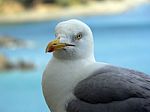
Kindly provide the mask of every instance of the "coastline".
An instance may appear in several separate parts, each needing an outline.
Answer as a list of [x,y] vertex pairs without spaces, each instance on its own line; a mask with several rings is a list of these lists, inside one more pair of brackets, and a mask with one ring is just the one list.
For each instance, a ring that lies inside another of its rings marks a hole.
[[5,14],[0,14],[0,24],[18,23],[33,22],[37,22],[49,20],[61,18],[73,17],[82,16],[102,15],[110,15],[122,13],[127,11],[139,5],[146,3],[150,3],[148,0],[137,0],[139,1],[133,0],[134,1],[127,0],[123,0],[121,1],[106,1],[100,2],[96,1],[92,1],[86,4],[82,5],[76,5],[67,7],[63,7],[55,5],[48,4],[44,4],[36,6],[36,7],[29,10],[25,10],[17,13]]

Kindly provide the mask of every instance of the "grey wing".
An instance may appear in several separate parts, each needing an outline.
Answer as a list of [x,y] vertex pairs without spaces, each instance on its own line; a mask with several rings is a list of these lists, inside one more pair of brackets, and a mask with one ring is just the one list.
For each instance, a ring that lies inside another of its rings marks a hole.
[[77,84],[74,90],[74,95],[75,95],[77,99],[70,101],[67,108],[67,112],[150,112],[150,77],[140,72],[135,71],[111,66],[107,66],[107,67],[100,69],[94,73],[89,77],[83,80]]

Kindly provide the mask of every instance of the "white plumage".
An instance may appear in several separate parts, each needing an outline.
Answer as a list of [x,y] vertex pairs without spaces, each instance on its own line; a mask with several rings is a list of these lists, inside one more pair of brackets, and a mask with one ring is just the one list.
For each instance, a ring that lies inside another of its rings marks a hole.
[[92,33],[90,29],[87,25],[82,22],[78,20],[70,20],[59,23],[55,28],[56,35],[56,39],[49,43],[46,49],[46,52],[53,52],[53,57],[49,62],[44,72],[43,77],[42,83],[44,96],[47,104],[52,111],[53,112],[144,112],[150,112],[150,77],[143,73],[136,71],[128,69],[117,67],[107,64],[100,62],[96,62],[94,56],[94,52],[93,37]]
[[[78,20],[74,20],[65,21],[60,23],[56,26],[56,30],[55,30],[57,38],[60,37],[63,43],[66,42],[72,43],[76,44],[76,46],[72,48],[73,47],[66,47],[66,50],[62,49],[55,51],[54,51],[52,59],[49,62],[44,72],[43,77],[42,83],[43,87],[43,92],[47,103],[50,109],[54,112],[66,112],[65,110],[65,106],[70,99],[74,98],[73,92],[73,88],[75,87],[77,83],[90,75],[94,70],[95,69],[101,67],[99,66],[104,66],[103,63],[98,63],[96,64],[93,53],[93,38],[92,33],[89,27],[85,24]],[[78,41],[73,40],[74,36],[78,34],[79,33],[83,33],[82,36],[83,36],[81,40],[76,40]]]

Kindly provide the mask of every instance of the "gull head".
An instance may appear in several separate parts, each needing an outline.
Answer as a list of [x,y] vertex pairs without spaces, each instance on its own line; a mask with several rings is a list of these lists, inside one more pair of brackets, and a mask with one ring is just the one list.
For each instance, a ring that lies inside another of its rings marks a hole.
[[73,19],[70,20],[61,22],[56,25],[55,30],[55,39],[48,44],[46,50],[46,52],[52,52],[54,57],[56,58],[63,59],[81,59],[89,57],[93,57],[93,36],[91,30],[88,25],[87,25],[79,20]]

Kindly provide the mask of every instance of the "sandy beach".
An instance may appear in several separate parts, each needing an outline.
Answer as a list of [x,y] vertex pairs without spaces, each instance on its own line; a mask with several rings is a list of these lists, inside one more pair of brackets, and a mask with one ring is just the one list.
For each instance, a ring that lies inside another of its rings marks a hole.
[[35,22],[49,20],[59,18],[74,17],[81,16],[100,15],[108,15],[121,13],[129,10],[141,4],[146,3],[150,3],[148,0],[131,0],[133,1],[127,0],[124,0],[120,1],[105,1],[101,2],[95,1],[91,1],[86,4],[82,5],[76,5],[67,7],[63,7],[56,5],[48,4],[40,4],[33,8],[28,10],[24,10],[23,8],[19,6],[19,9],[21,9],[21,11],[13,11],[5,13],[1,13],[0,16],[0,24],[16,23],[29,22]]

